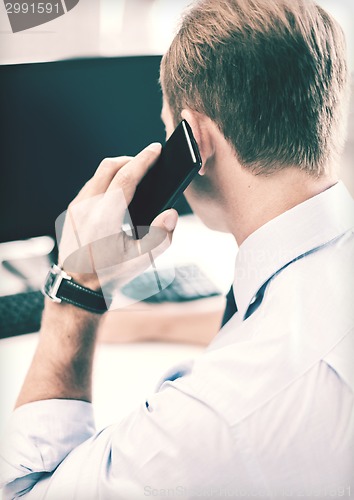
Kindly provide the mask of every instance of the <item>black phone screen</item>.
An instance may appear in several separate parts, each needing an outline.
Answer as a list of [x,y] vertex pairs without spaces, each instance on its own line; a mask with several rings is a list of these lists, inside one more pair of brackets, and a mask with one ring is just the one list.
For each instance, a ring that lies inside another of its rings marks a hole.
[[160,157],[140,182],[137,187],[133,199],[128,208],[131,221],[136,237],[142,238],[149,230],[149,226],[156,216],[163,211],[172,207],[200,169],[202,164],[200,154],[189,124],[184,119],[177,127],[162,149]]

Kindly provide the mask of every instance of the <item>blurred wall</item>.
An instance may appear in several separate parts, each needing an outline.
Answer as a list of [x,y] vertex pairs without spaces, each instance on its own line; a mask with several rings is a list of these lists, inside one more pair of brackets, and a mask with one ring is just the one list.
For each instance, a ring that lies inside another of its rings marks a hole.
[[349,115],[347,140],[344,153],[342,157],[341,166],[341,176],[354,198],[354,4],[353,0],[317,0],[318,3],[334,16],[341,25],[346,35],[349,69],[351,76],[351,98]]
[[107,56],[161,54],[165,51],[173,37],[178,19],[191,0],[81,0],[76,6],[66,14],[40,26],[18,33],[12,33],[10,23],[7,17],[4,3],[0,0],[0,64],[8,64],[30,62],[50,61],[74,57],[91,56]]
[[30,62],[50,61],[81,56],[98,55],[100,48],[100,0],[80,0],[78,4],[70,11],[60,17],[49,22],[22,32],[12,33],[10,24],[6,12],[4,2],[0,1],[0,64],[8,64]]

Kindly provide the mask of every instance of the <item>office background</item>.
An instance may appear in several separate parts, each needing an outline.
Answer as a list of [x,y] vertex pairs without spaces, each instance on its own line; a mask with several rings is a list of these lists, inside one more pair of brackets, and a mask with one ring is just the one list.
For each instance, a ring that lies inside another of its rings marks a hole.
[[[1,242],[48,233],[48,220],[54,220],[65,207],[104,156],[135,153],[147,143],[154,140],[164,141],[163,127],[159,119],[161,97],[157,83],[159,58],[169,45],[177,28],[181,13],[190,4],[189,0],[81,0],[76,7],[65,15],[38,27],[14,34],[11,31],[4,4],[0,3],[0,29],[1,115],[0,124],[3,143],[1,158],[1,174],[2,182],[0,207],[2,229]],[[340,22],[347,36],[350,70],[354,76],[354,5],[352,0],[319,0]],[[342,177],[354,196],[354,175],[352,167],[354,152],[354,107],[352,98],[348,138],[342,162]],[[64,60],[70,61],[43,65],[30,63],[45,63]],[[50,152],[55,150],[56,154],[49,160]],[[26,216],[20,232],[21,218]],[[71,157],[71,166],[65,161]],[[182,212],[188,209],[183,205]],[[59,168],[63,175],[58,175]]]
[[[12,33],[2,1],[0,5],[0,64],[47,61],[76,57],[163,54],[173,37],[181,13],[193,0],[80,0],[77,6],[67,15],[27,31],[18,33],[14,36],[7,36]],[[347,37],[352,70],[354,69],[354,5],[352,0],[317,0],[319,4],[332,13],[342,25]]]

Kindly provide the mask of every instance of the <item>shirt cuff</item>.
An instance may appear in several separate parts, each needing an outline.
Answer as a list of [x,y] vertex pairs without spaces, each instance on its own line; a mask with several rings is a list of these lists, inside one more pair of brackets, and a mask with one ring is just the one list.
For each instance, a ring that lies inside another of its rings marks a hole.
[[58,400],[54,399],[28,403],[15,410],[10,419],[0,450],[0,487],[18,479],[35,473],[52,472],[73,449],[89,438],[95,433],[95,429],[92,404],[86,402],[74,400]]

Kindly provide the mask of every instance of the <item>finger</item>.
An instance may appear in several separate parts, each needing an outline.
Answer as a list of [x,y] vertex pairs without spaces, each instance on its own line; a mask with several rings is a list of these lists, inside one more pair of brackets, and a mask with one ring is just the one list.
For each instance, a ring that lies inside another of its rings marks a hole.
[[154,164],[158,158],[161,152],[161,144],[157,143],[153,143],[143,150],[134,158],[117,172],[112,181],[107,191],[118,189],[123,189],[126,199],[127,205],[130,203],[137,185],[147,172]]
[[170,209],[163,212],[156,217],[153,221],[151,225],[152,227],[164,229],[169,233],[173,233],[176,227],[178,220],[178,212],[174,209]]
[[[140,240],[141,253],[145,253],[155,249],[159,248],[159,252],[155,253],[155,257],[164,251],[171,244],[173,233],[178,221],[178,214],[175,209],[170,209],[160,214],[155,218],[150,227],[149,233]],[[159,245],[164,241],[164,246]]]
[[83,200],[105,192],[115,176],[120,169],[132,160],[133,157],[127,156],[120,156],[122,157],[108,158],[102,160],[93,177],[87,181],[72,203],[76,203]]
[[103,180],[111,182],[118,170],[131,161],[135,157],[129,156],[121,156],[117,157],[108,157],[102,160],[95,173],[93,178],[98,181]]

